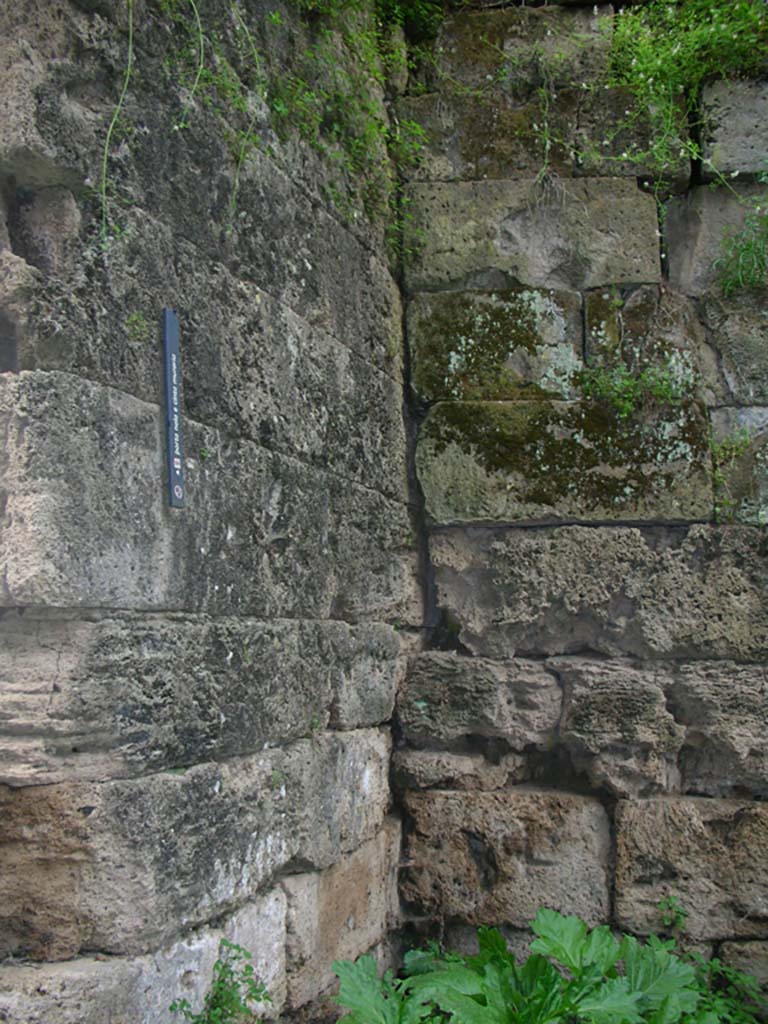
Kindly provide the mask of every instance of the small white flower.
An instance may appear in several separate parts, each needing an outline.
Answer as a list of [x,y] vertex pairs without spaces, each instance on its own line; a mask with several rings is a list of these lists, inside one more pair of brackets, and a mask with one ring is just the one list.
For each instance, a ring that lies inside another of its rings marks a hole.
[[732,179],[737,177],[739,174],[739,170],[736,170],[732,172],[730,176]]

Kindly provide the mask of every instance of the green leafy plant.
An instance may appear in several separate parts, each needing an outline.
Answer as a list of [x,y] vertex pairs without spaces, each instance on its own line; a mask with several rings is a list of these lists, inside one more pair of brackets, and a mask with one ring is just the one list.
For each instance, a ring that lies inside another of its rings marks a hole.
[[722,243],[723,255],[716,263],[719,279],[723,294],[727,297],[739,291],[764,287],[768,284],[768,195],[761,202],[747,212],[743,226],[738,232],[726,236]]
[[620,419],[628,419],[641,409],[652,403],[659,405],[679,405],[687,395],[687,388],[669,365],[650,365],[639,371],[630,370],[622,361],[613,366],[588,368],[578,375],[578,381],[586,398],[602,403],[613,409]]
[[251,954],[240,946],[222,938],[218,958],[213,968],[213,977],[201,1010],[195,1013],[186,999],[176,1000],[170,1005],[169,1012],[181,1014],[183,1020],[191,1024],[239,1024],[246,1014],[251,1015],[256,1004],[271,1001],[264,985],[256,979],[253,966],[250,962]]
[[670,895],[660,900],[657,905],[661,915],[662,924],[666,932],[674,932],[681,933],[685,931],[686,923],[688,912],[681,903],[678,897],[674,895]]
[[768,1003],[756,979],[725,964],[718,958],[704,960],[699,954],[691,954],[690,960],[694,967],[700,996],[698,1020],[704,1020],[706,1024],[751,1024],[756,1024],[758,1013],[764,1019],[768,1008]]
[[715,492],[715,517],[718,522],[726,521],[734,517],[738,507],[738,503],[729,483],[729,474],[739,460],[748,450],[752,441],[752,433],[746,428],[741,428],[719,441],[712,440],[710,444],[713,464],[713,481]]

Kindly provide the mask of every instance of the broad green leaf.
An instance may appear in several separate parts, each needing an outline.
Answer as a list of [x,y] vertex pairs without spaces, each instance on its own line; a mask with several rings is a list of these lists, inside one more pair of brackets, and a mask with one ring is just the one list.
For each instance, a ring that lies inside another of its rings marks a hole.
[[666,950],[661,943],[643,945],[631,936],[626,936],[622,943],[622,956],[625,966],[625,977],[632,990],[641,996],[644,1005],[654,1010],[660,1007],[666,997],[675,996],[682,1012],[693,1012],[698,1001],[694,968]]
[[562,915],[548,908],[541,908],[531,926],[538,938],[532,942],[530,947],[533,952],[552,957],[573,971],[578,971],[581,967],[587,928],[586,924],[577,917]]
[[431,1010],[422,997],[407,995],[401,984],[393,980],[391,972],[387,972],[380,981],[375,960],[370,955],[360,957],[354,964],[348,961],[336,961],[332,966],[341,983],[337,1002],[352,1011],[342,1019],[347,1024],[417,1024],[430,1014]]
[[616,940],[607,926],[599,926],[591,931],[586,938],[582,954],[582,965],[593,964],[597,966],[603,974],[607,974],[619,958],[620,954],[620,945]]
[[581,999],[576,1008],[577,1017],[599,1024],[634,1024],[643,1020],[638,1009],[639,996],[630,990],[625,978],[616,978],[608,981]]

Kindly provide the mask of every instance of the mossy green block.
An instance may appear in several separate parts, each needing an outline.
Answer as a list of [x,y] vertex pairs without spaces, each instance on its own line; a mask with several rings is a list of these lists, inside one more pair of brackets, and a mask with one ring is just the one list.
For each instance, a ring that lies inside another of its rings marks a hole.
[[413,300],[408,309],[408,333],[412,364],[412,385],[418,396],[427,399],[465,399],[570,398],[575,396],[574,380],[582,369],[582,334],[580,297],[576,293],[522,288],[500,291],[424,294]]
[[432,407],[423,426],[417,448],[417,471],[425,495],[427,514],[434,523],[485,522],[628,521],[682,522],[710,518],[713,503],[707,418],[702,407],[692,402],[648,412],[640,419],[623,421],[609,408],[589,403],[569,403],[540,400],[520,402],[444,402]]

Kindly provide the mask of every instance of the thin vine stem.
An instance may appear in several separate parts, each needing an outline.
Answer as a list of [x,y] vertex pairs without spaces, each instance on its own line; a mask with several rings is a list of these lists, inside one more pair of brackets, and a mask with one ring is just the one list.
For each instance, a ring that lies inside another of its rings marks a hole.
[[105,141],[102,158],[102,169],[100,191],[101,195],[101,233],[102,241],[106,240],[109,233],[107,192],[108,176],[108,161],[112,138],[120,116],[131,78],[133,65],[133,36],[134,32],[133,9],[133,0],[126,0],[128,16],[128,53],[121,91],[110,123]]
[[184,107],[180,121],[175,126],[176,131],[187,127],[187,118],[203,72],[205,63],[205,40],[201,21],[198,8],[195,0],[188,0],[193,12],[195,20],[197,33],[198,53],[198,62],[195,77],[189,97]]

